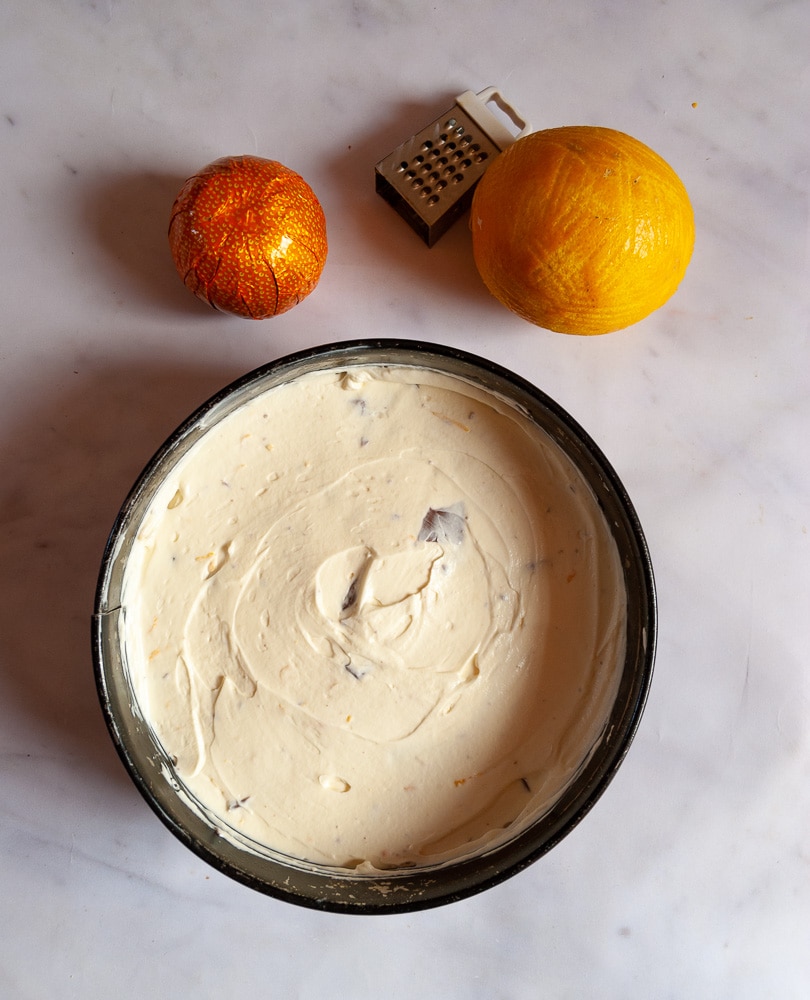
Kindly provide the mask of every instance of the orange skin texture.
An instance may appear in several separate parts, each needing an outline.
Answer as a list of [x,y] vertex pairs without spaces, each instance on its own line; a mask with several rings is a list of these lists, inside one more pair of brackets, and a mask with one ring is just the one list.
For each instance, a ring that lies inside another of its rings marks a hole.
[[219,158],[186,181],[173,206],[169,229],[169,244],[177,270],[189,290],[216,309],[246,318],[265,319],[285,312],[311,293],[320,279],[328,251],[325,218],[322,207],[309,185],[297,173],[278,162],[253,156]]
[[684,276],[695,243],[694,217],[688,194],[676,173],[658,154],[634,138],[611,129],[588,126],[571,126],[536,132],[523,137],[498,157],[479,182],[472,201],[471,220],[474,259],[483,280],[492,294],[521,317],[543,328],[567,334],[596,335],[628,327],[649,315],[672,296]]

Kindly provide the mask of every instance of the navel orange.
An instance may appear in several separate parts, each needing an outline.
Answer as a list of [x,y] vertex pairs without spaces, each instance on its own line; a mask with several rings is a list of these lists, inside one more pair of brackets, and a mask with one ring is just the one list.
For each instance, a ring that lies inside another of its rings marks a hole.
[[327,257],[327,243],[324,211],[313,191],[300,175],[278,162],[254,156],[225,157],[209,164],[186,182],[174,204],[169,227],[169,242],[175,265],[187,288],[219,310],[261,320],[287,311],[315,289]]
[[562,333],[587,335],[611,332],[636,323],[664,304],[673,294],[684,276],[694,245],[694,217],[688,194],[675,172],[655,151],[628,135],[605,127],[577,126],[542,130],[519,139],[493,162],[477,186],[470,211],[474,258],[481,277],[492,294],[518,315],[542,327]]

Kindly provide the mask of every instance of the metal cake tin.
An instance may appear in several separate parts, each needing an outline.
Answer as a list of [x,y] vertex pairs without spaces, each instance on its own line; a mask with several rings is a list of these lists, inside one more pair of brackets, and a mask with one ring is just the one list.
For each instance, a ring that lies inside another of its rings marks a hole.
[[[631,501],[616,472],[586,431],[555,401],[521,377],[492,362],[456,349],[413,341],[380,339],[344,342],[295,353],[254,370],[215,394],[178,427],[144,468],[122,506],[106,543],[97,586],[92,624],[93,661],[99,699],[113,743],[133,782],[156,815],[184,845],[220,872],[257,891],[302,906],[327,911],[364,914],[412,912],[463,899],[510,878],[542,857],[580,823],[604,792],[625,757],[640,721],[653,674],[657,631],[657,606],[652,564],[643,531]],[[551,809],[511,840],[474,857],[441,867],[414,869],[377,876],[357,875],[304,862],[238,839],[219,835],[217,819],[188,798],[168,756],[140,713],[134,694],[120,632],[122,582],[130,550],[146,507],[170,470],[210,427],[254,396],[309,373],[355,365],[396,365],[421,368],[457,376],[512,402],[549,436],[575,464],[592,489],[620,553],[627,601],[627,642],[618,691],[599,743]]]

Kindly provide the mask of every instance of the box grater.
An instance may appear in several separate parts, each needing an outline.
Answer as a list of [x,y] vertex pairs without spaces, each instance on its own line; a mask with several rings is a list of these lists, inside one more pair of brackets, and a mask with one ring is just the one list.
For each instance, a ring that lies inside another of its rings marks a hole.
[[[467,91],[457,97],[455,105],[424,129],[404,142],[375,166],[376,192],[399,212],[428,245],[432,246],[469,206],[475,186],[491,162],[508,146],[532,130],[528,122],[492,87],[477,93]],[[502,118],[496,115],[494,108],[499,109],[513,127],[513,132]]]

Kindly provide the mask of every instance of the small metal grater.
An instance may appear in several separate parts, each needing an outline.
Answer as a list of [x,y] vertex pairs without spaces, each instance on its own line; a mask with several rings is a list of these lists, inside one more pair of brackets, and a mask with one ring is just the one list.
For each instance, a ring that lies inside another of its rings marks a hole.
[[[455,105],[431,124],[399,146],[375,166],[376,192],[392,205],[430,247],[436,242],[469,206],[475,186],[489,165],[508,146],[532,130],[527,121],[505,101],[495,87],[476,93],[467,91],[457,97]],[[495,105],[515,127],[514,133],[487,105]]]

